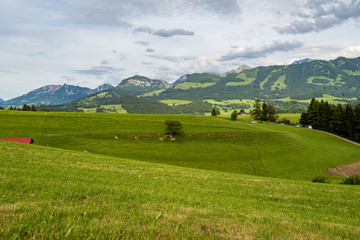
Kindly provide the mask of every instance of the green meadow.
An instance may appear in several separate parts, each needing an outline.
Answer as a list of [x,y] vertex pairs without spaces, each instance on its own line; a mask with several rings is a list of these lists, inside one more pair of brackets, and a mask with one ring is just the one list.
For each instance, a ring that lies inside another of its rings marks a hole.
[[[274,124],[255,124],[244,118],[234,121],[221,117],[180,115],[138,115],[122,114],[62,113],[0,111],[0,137],[32,137],[36,144],[30,145],[0,141],[0,239],[187,239],[360,239],[358,200],[360,196],[360,187],[339,184],[343,178],[325,174],[324,169],[357,161],[360,154],[359,147],[326,134],[306,129]],[[185,132],[174,141],[164,138],[164,120],[180,120]],[[331,182],[327,184],[311,183],[311,178],[322,175],[328,177]]]

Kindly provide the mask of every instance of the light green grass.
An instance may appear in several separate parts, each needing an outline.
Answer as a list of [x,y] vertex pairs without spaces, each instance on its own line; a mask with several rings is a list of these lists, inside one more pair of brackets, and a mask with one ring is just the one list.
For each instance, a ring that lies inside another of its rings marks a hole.
[[359,76],[360,74],[360,70],[355,71],[349,70],[343,70],[350,75]]
[[147,92],[141,95],[141,97],[144,97],[157,96],[161,93],[165,91],[167,89],[160,89],[162,90],[158,90]]
[[271,87],[271,90],[281,90],[286,89],[287,85],[286,86],[285,81],[286,75],[284,74],[285,75],[281,75],[274,83]]
[[[66,149],[82,151],[117,157],[195,168],[263,176],[273,176],[285,178],[311,180],[315,175],[324,174],[325,169],[358,161],[360,154],[360,148],[347,142],[328,135],[310,130],[272,124],[251,124],[248,120],[232,122],[228,118],[216,117],[177,115],[146,115],[112,114],[68,113],[52,113],[5,111],[1,111],[0,137],[33,137],[37,145],[49,146]],[[183,124],[185,135],[174,141],[162,141],[165,120],[178,120]],[[337,181],[337,177],[329,176],[332,180]]]
[[0,142],[0,213],[0,239],[7,239],[360,239],[359,223],[360,215],[358,204],[360,189],[355,186],[348,186],[337,184],[324,184],[257,177],[156,164],[39,146],[14,143]]
[[164,100],[160,100],[160,102],[161,102],[170,106],[176,105],[175,106],[181,105],[185,105],[190,103],[193,101],[184,100],[168,99]]
[[269,78],[273,75],[271,74],[284,70],[282,69],[276,69],[274,70],[269,74],[267,78],[263,80],[260,84],[260,88],[263,90],[264,89],[264,85],[268,82]]
[[[123,109],[121,104],[116,104],[118,105],[102,105],[99,107],[104,109],[104,112],[121,113],[127,113],[127,112],[124,108]],[[97,108],[78,108],[80,109],[87,113],[95,113]]]
[[288,119],[288,121],[289,119],[291,123],[294,124],[298,123],[301,117],[301,114],[279,114],[279,119],[284,118]]
[[[345,84],[346,83],[342,81],[342,76],[340,75],[338,75],[336,79],[328,78],[330,77],[318,76],[312,76],[307,79],[307,83],[322,86],[341,86]],[[313,83],[314,79],[321,79],[326,80],[329,82],[327,83]]]
[[212,86],[216,84],[216,82],[207,82],[203,83],[189,82],[183,82],[185,83],[181,83],[175,86],[174,89],[181,89],[186,90],[192,88],[204,88]]
[[236,77],[236,78],[244,80],[243,82],[230,82],[226,83],[225,87],[226,86],[235,86],[248,85],[250,84],[255,80],[257,79],[253,77],[247,77],[246,73],[244,72],[239,74]]
[[[346,104],[348,100],[349,101],[355,101],[358,99],[356,98],[343,98],[332,96],[333,95],[324,94],[323,97],[314,98],[319,101],[323,100],[326,101],[327,101],[330,103],[338,104],[338,103],[342,104]],[[302,100],[292,99],[289,97],[285,98],[279,99],[272,99],[275,101],[289,102],[291,101],[305,103],[310,103],[311,101],[311,99]]]

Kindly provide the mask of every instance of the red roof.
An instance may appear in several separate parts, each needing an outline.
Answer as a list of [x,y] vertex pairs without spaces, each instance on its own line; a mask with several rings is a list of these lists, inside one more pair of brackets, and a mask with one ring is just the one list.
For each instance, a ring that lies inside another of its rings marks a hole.
[[22,143],[31,144],[34,142],[32,138],[4,138],[0,139],[0,140],[14,142]]

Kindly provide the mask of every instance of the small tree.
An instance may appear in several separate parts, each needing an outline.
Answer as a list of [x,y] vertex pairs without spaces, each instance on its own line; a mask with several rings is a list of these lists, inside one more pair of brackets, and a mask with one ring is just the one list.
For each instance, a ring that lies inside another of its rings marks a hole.
[[240,111],[240,114],[244,114],[245,112],[244,108],[243,110],[242,108]]
[[34,103],[31,107],[31,111],[37,111],[36,106],[35,108]]
[[183,134],[182,128],[183,128],[181,123],[178,121],[167,120],[165,123],[166,127],[166,134],[170,135],[171,136],[179,135]]
[[237,120],[238,115],[237,111],[233,111],[231,115],[230,119],[233,121]]
[[257,98],[254,103],[253,105],[252,116],[254,119],[255,120],[260,120],[262,112],[261,107],[261,100],[258,98]]
[[211,114],[211,116],[217,116],[218,115],[216,110],[217,109],[213,108]]

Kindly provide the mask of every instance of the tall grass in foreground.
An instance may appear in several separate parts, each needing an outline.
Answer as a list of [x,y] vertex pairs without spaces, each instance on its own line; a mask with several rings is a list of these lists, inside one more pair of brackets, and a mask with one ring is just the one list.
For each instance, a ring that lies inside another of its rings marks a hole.
[[247,176],[243,175],[163,165],[38,146],[4,142],[0,142],[0,239],[114,239],[118,238],[135,239],[360,239],[359,219],[360,215],[358,200],[360,196],[360,189],[356,186],[325,184]]

